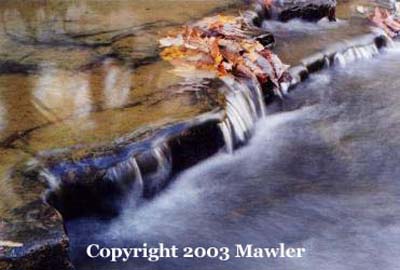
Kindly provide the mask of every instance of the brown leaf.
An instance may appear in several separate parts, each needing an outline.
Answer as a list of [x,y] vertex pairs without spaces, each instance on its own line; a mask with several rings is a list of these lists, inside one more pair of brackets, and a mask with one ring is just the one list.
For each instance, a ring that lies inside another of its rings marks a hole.
[[278,85],[278,81],[288,67],[282,64],[278,57],[275,55],[252,36],[245,34],[248,26],[241,17],[223,16],[220,15],[206,18],[192,25],[188,25],[183,28],[181,33],[178,33],[176,37],[170,37],[160,40],[160,43],[164,49],[161,53],[162,58],[179,67],[186,66],[191,66],[202,70],[211,71],[217,76],[222,77],[231,74],[238,76],[243,76],[252,79],[257,79],[261,83],[266,83],[269,79],[276,85]]

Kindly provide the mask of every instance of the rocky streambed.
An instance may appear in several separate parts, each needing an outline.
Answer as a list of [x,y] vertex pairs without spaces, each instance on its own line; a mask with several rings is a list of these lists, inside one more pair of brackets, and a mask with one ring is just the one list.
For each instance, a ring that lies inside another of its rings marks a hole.
[[[118,214],[123,198],[132,197],[140,204],[140,200],[150,198],[161,190],[180,172],[220,151],[231,151],[246,143],[258,118],[265,117],[261,112],[265,102],[275,102],[274,86],[266,82],[257,88],[253,83],[231,84],[212,76],[182,77],[174,72],[174,66],[159,57],[158,40],[187,23],[192,24],[202,18],[219,14],[237,16],[239,8],[243,11],[258,34],[251,37],[256,38],[262,34],[275,37],[264,44],[291,66],[288,79],[277,86],[284,94],[312,73],[332,65],[348,63],[361,58],[373,57],[390,42],[384,32],[372,29],[369,20],[353,11],[364,1],[339,1],[338,6],[332,1],[316,1],[310,4],[289,2],[286,7],[275,4],[266,9],[263,2],[245,3],[238,1],[129,1],[117,1],[104,5],[94,1],[80,1],[78,5],[55,1],[27,4],[22,1],[6,1],[0,6],[1,12],[0,107],[0,218],[0,269],[65,269],[73,267],[68,258],[68,238],[63,225],[64,219],[93,215],[112,217]],[[297,18],[309,21],[306,28],[297,26],[302,23]]]

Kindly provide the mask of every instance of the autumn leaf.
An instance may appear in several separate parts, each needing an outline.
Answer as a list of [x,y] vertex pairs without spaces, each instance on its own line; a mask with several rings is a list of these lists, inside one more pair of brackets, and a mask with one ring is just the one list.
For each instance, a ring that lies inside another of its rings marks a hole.
[[252,79],[256,78],[260,83],[264,83],[270,80],[279,88],[279,80],[288,67],[281,62],[278,57],[260,43],[251,33],[255,33],[254,29],[249,29],[249,26],[242,17],[225,16],[219,15],[205,18],[191,25],[186,25],[175,37],[169,36],[160,40],[160,45],[163,49],[160,55],[165,60],[178,67],[180,71],[182,66],[191,66],[203,70],[212,72],[218,77],[223,77],[231,74],[237,76],[243,76]]
[[396,20],[393,15],[387,10],[380,8],[376,7],[373,13],[369,15],[369,19],[378,27],[384,30],[388,36],[392,37],[392,38],[398,35],[400,31],[400,22],[397,18]]

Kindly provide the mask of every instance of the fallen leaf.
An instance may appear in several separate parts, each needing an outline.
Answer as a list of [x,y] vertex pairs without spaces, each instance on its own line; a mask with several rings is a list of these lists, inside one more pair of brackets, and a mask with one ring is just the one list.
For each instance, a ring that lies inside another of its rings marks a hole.
[[388,36],[392,37],[392,38],[400,34],[400,20],[396,19],[393,14],[391,14],[388,10],[381,8],[376,7],[373,13],[369,15],[369,19],[378,27],[384,30]]
[[252,29],[245,21],[243,17],[224,16],[220,15],[205,18],[191,25],[187,25],[174,37],[169,36],[160,40],[160,45],[163,49],[160,55],[165,60],[178,67],[181,73],[182,67],[194,67],[199,70],[214,72],[215,76],[222,77],[229,75],[247,77],[251,79],[256,79],[261,83],[265,83],[269,80],[277,87],[279,87],[279,81],[288,67],[281,62],[278,57],[257,40],[253,34],[260,30]]

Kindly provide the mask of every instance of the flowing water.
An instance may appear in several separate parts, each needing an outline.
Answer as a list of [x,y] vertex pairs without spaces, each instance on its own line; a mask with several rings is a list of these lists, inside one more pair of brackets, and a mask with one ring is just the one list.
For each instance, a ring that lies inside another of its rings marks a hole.
[[224,122],[220,123],[220,127],[224,137],[226,148],[229,153],[232,153],[236,146],[243,144],[250,138],[255,124],[257,120],[265,116],[264,99],[262,93],[261,87],[256,79],[247,81],[244,80],[238,81],[231,77],[228,77],[223,80],[228,87],[226,94],[226,112],[227,116]]
[[365,34],[371,32],[369,25],[365,23],[365,21],[358,18],[350,18],[346,20],[339,19],[337,22],[329,22],[327,19],[323,19],[317,23],[308,23],[298,20],[293,20],[287,23],[265,21],[263,27],[268,30],[273,32],[277,42],[275,51],[284,62],[292,65],[296,65],[305,57],[322,51],[335,44],[343,43],[341,47],[348,47],[351,40],[365,33]]
[[[67,228],[71,241],[72,258],[78,269],[155,269],[322,269],[326,270],[375,269],[395,270],[399,267],[400,242],[400,198],[399,175],[400,148],[399,139],[400,133],[399,92],[400,52],[397,45],[375,58],[356,62],[343,68],[339,65],[329,70],[313,76],[282,101],[268,107],[265,117],[256,124],[254,136],[247,145],[231,154],[222,153],[179,175],[166,191],[150,201],[145,201],[138,207],[128,199],[120,216],[114,220],[82,219],[69,222]],[[132,259],[127,263],[110,263],[106,260],[89,260],[85,254],[85,247],[92,242],[110,247],[140,246],[145,242],[151,244],[162,242],[168,245],[187,246],[227,246],[233,248],[235,244],[252,244],[263,247],[272,247],[282,242],[295,247],[305,247],[307,251],[303,258],[291,259],[234,259],[224,262],[214,259],[203,260],[166,259],[153,263],[143,260]]]
[[[118,182],[126,190],[133,188],[118,217],[111,220],[88,218],[68,221],[66,225],[71,241],[71,256],[78,269],[238,269],[397,269],[399,249],[399,189],[396,181],[398,177],[400,116],[397,107],[400,97],[397,92],[400,52],[395,46],[379,57],[376,45],[348,46],[353,37],[372,31],[364,19],[352,17],[349,6],[367,0],[352,0],[339,3],[338,16],[342,19],[335,23],[323,20],[315,24],[294,20],[288,23],[265,22],[262,27],[273,32],[277,40],[274,50],[286,64],[297,65],[305,56],[317,53],[339,40],[341,50],[329,64],[333,69],[314,76],[285,99],[265,108],[259,84],[253,81],[240,81],[229,79],[225,80],[226,118],[220,125],[226,146],[218,155],[178,175],[164,191],[152,199],[144,199],[142,194],[159,189],[172,173],[171,149],[164,143],[157,140],[147,157],[155,161],[156,169],[149,173],[140,168],[137,157],[132,156],[106,168],[104,180]],[[171,66],[158,58],[158,39],[186,22],[217,13],[235,14],[245,1],[237,0],[188,1],[184,0],[111,1],[106,5],[90,0],[65,2],[56,0],[32,2],[3,0],[0,6],[0,172],[1,217],[5,217],[29,201],[36,200],[41,188],[36,184],[22,190],[19,182],[13,180],[12,168],[40,152],[120,140],[124,136],[144,127],[151,128],[190,119],[215,108],[217,100],[203,89],[222,86],[208,80],[186,81],[171,72]],[[307,248],[306,257],[299,259],[233,259],[225,263],[215,259],[189,260],[162,260],[156,263],[133,259],[127,263],[110,263],[104,260],[89,260],[84,251],[89,243],[98,243],[105,246],[140,246],[145,242],[151,244],[162,242],[167,245],[190,246],[229,246],[251,243],[263,247],[271,247],[283,242],[290,246]],[[44,173],[52,188],[58,188],[59,182],[49,170]]]

